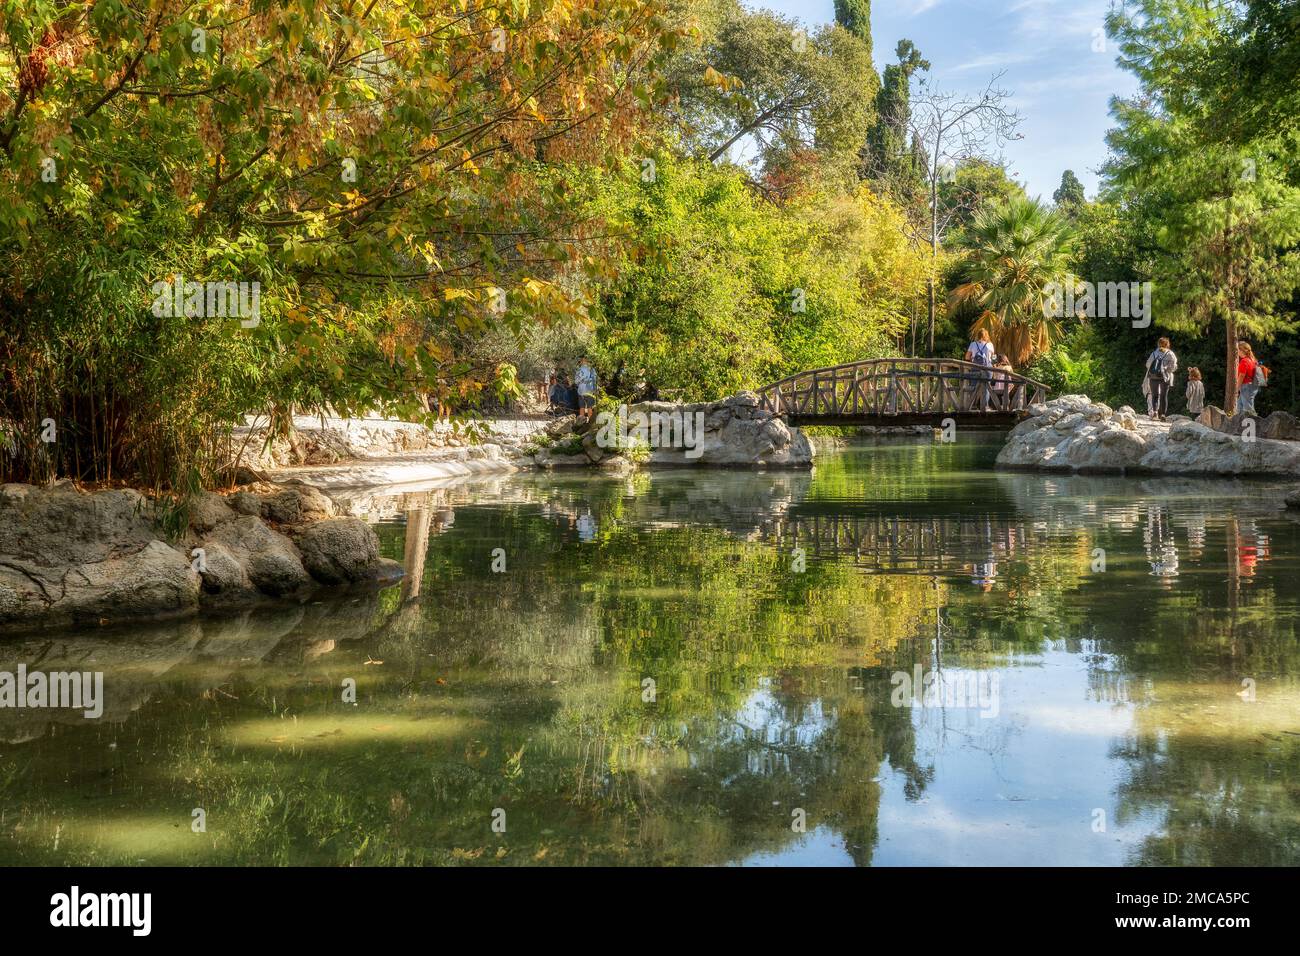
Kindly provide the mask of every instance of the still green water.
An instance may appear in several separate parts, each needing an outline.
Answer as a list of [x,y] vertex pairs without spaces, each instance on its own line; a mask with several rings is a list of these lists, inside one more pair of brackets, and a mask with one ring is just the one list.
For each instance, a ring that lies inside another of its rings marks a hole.
[[0,669],[103,670],[107,705],[99,721],[64,712],[0,710],[0,862],[50,864],[337,864],[1300,865],[1300,519],[1282,510],[1280,486],[1230,481],[1056,477],[992,472],[993,443],[859,445],[821,456],[814,474],[674,470],[625,478],[523,476],[351,500],[375,520],[386,552],[413,572],[403,587],[320,603],[143,628],[43,635],[0,643]]

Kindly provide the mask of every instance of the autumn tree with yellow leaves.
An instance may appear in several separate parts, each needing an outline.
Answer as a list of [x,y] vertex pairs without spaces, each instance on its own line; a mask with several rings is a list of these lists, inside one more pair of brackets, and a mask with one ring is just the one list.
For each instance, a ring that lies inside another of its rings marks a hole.
[[[583,308],[583,277],[606,234],[575,199],[575,170],[617,164],[634,151],[659,97],[654,63],[677,39],[653,0],[245,0],[193,3],[176,0],[0,0],[0,428],[15,451],[0,467],[18,477],[130,478],[172,487],[212,480],[224,433],[248,413],[327,405],[344,413],[376,408],[413,412],[418,395],[480,388],[494,373],[459,360],[453,342],[457,332],[528,316],[573,314]],[[226,283],[257,285],[257,316],[212,314],[210,289]],[[176,283],[181,314],[156,315],[159,283]],[[41,441],[42,423],[53,421],[58,440]]]

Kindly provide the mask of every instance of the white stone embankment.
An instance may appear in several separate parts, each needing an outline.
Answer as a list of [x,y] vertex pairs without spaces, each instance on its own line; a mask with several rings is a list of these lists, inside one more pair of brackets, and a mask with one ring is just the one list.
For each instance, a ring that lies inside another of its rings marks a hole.
[[1029,408],[1028,417],[1012,430],[996,461],[999,466],[1061,472],[1282,477],[1300,477],[1300,442],[1226,433],[1182,416],[1173,416],[1169,422],[1154,422],[1126,407],[1116,410],[1081,395],[1068,395]]
[[489,442],[474,446],[360,458],[329,465],[317,465],[277,468],[267,473],[276,480],[297,479],[326,490],[418,484],[477,475],[504,474],[521,470],[531,470],[536,467],[534,461],[515,447]]
[[[685,404],[656,402],[626,406],[610,427],[582,423],[574,416],[552,419],[494,419],[463,429],[375,419],[297,418],[294,441],[277,439],[267,446],[264,432],[246,430],[235,437],[241,464],[279,480],[296,479],[327,489],[415,484],[474,475],[573,467],[621,473],[640,467],[707,466],[754,468],[810,468],[816,451],[806,435],[761,407],[754,393],[742,393],[719,401]],[[644,433],[638,434],[638,422],[647,423]]]

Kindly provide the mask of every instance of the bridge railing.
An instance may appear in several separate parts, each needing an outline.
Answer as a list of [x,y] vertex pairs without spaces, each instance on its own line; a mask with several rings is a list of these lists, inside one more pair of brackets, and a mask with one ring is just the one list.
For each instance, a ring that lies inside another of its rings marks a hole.
[[778,414],[801,418],[851,418],[957,414],[1011,414],[1046,399],[1049,390],[1045,385],[1014,372],[1008,372],[960,360],[899,358],[870,360],[801,372],[761,388],[758,393],[762,407]]

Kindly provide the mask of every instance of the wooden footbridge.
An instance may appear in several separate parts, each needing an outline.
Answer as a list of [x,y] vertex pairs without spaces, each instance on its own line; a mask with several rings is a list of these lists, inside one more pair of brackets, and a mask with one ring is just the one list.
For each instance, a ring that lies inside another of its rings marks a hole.
[[1006,427],[1016,424],[1030,404],[1047,401],[1048,387],[1017,373],[993,369],[960,360],[916,358],[889,358],[870,360],[802,372],[759,389],[761,406],[782,416],[792,425],[904,425],[929,424],[938,427],[949,417],[959,425]]

